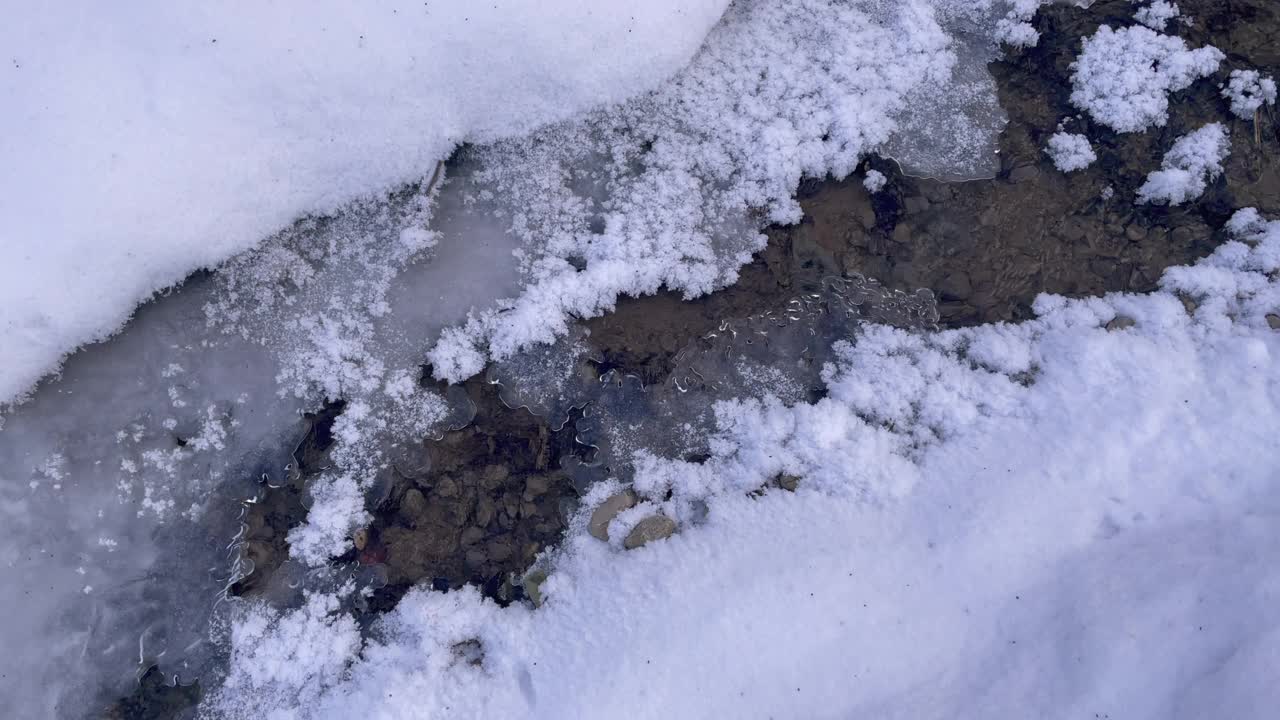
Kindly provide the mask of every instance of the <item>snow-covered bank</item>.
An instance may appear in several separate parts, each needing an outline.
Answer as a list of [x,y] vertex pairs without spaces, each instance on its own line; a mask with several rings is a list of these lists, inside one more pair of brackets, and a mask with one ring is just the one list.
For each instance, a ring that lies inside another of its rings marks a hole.
[[8,13],[0,33],[6,59],[0,70],[0,167],[0,386],[0,403],[12,401],[56,365],[64,354],[116,331],[140,301],[197,269],[216,265],[307,213],[327,213],[356,197],[370,197],[428,175],[458,142],[513,135],[649,88],[687,63],[728,0],[630,3],[569,0],[554,2],[352,4],[328,1],[190,7],[150,1],[110,7],[91,2],[56,3]]
[[[1210,715],[1262,719],[1280,700],[1271,675],[1280,657],[1280,474],[1279,317],[1280,226],[1244,210],[1230,224],[1237,238],[1194,267],[1169,270],[1158,294],[1077,300],[1044,297],[1034,321],[931,334],[875,329],[841,351],[826,373],[830,396],[815,405],[786,406],[767,400],[721,404],[722,430],[713,458],[702,464],[655,460],[635,485],[655,500],[642,513],[659,509],[683,520],[680,533],[666,541],[624,553],[579,531],[568,540],[543,588],[549,600],[539,609],[498,608],[472,592],[414,591],[385,622],[383,640],[361,646],[348,619],[323,597],[285,616],[253,608],[239,627],[231,677],[204,708],[209,716],[344,717],[357,713],[388,717],[713,717],[1069,717],[1192,718]],[[802,476],[799,492],[746,496],[780,472]],[[707,501],[710,511],[700,524],[680,511],[689,500]],[[475,665],[454,646],[478,640],[484,659]]]

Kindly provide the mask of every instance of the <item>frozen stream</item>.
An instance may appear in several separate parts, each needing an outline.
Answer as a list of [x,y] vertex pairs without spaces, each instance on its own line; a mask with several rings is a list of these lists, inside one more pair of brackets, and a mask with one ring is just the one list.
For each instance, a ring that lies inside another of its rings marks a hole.
[[[519,289],[514,240],[463,203],[463,184],[445,183],[439,195],[432,236],[421,229],[426,207],[412,193],[371,210],[365,206],[288,231],[219,273],[195,275],[180,288],[145,304],[121,334],[70,357],[61,376],[44,383],[29,401],[4,415],[0,436],[0,517],[7,531],[0,550],[7,581],[0,584],[5,652],[0,660],[2,695],[18,700],[15,718],[71,713],[107,693],[124,692],[136,668],[158,660],[165,672],[192,679],[211,661],[207,621],[232,571],[229,543],[238,528],[240,503],[256,495],[260,480],[281,478],[307,425],[302,417],[333,390],[318,382],[329,369],[299,364],[301,359],[353,364],[371,385],[337,388],[348,397],[378,399],[383,379],[405,372],[417,378],[422,355],[441,328]],[[394,256],[384,246],[420,236],[429,238],[420,250],[400,254],[407,268],[367,260]],[[288,255],[290,276],[263,277],[274,259]],[[389,313],[377,307],[378,294],[385,294]]]

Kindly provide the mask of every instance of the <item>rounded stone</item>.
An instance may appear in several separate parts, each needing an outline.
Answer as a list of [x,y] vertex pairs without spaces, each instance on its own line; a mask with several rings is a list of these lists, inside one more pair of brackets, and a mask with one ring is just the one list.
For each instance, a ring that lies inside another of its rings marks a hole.
[[626,537],[623,544],[625,549],[629,550],[638,548],[655,541],[667,538],[675,532],[676,524],[673,520],[663,515],[654,515],[641,520]]
[[588,532],[594,537],[605,542],[609,541],[608,526],[619,513],[636,505],[638,497],[630,490],[625,490],[608,498],[592,512],[588,526]]

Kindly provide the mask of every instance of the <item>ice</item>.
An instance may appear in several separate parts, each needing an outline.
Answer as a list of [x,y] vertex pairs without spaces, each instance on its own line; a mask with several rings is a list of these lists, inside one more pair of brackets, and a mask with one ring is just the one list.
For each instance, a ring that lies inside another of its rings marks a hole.
[[109,343],[93,346],[69,359],[60,378],[44,385],[25,405],[4,415],[0,438],[0,483],[6,539],[0,544],[7,581],[0,585],[0,603],[7,609],[0,628],[7,651],[0,660],[0,676],[15,717],[48,717],[82,712],[102,690],[123,691],[139,662],[166,656],[176,662],[168,668],[189,677],[199,672],[210,651],[201,645],[210,612],[231,572],[225,547],[235,533],[237,502],[254,494],[260,476],[282,477],[302,429],[297,399],[276,397],[276,360],[270,350],[237,337],[223,337],[206,329],[202,304],[213,295],[215,281],[198,276],[180,291],[141,307],[127,329]]
[[995,81],[986,67],[1000,56],[990,21],[964,18],[953,21],[957,27],[946,27],[955,41],[955,63],[949,78],[939,85],[923,84],[908,99],[908,108],[898,119],[898,128],[885,144],[881,152],[897,161],[905,174],[951,181],[961,181],[996,177],[1000,169],[998,138],[1008,118],[999,103]]
[[[0,461],[5,525],[12,530],[2,550],[12,581],[0,588],[6,607],[21,608],[4,619],[1,635],[15,651],[2,659],[5,681],[24,716],[79,712],[105,692],[122,693],[139,663],[159,661],[165,672],[192,679],[206,671],[217,649],[209,645],[209,618],[225,587],[248,567],[236,566],[240,504],[257,496],[261,482],[282,480],[306,426],[301,414],[334,399],[348,402],[336,425],[335,468],[313,481],[312,523],[319,529],[329,506],[331,528],[302,559],[325,559],[363,511],[365,493],[402,444],[468,421],[471,408],[420,386],[422,357],[441,329],[519,289],[518,243],[481,203],[471,202],[464,183],[445,180],[443,167],[434,186],[425,182],[382,201],[360,201],[335,214],[301,221],[249,253],[140,308],[121,335],[70,357],[61,376],[44,384],[28,401],[0,416]],[[465,162],[450,169],[463,179],[469,171]],[[346,482],[350,490],[336,497],[329,489]]]

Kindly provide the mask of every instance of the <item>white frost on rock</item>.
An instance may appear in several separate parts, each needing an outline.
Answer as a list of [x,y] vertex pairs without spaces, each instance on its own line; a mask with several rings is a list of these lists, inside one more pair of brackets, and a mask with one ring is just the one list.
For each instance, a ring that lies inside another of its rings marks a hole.
[[1097,158],[1092,146],[1086,135],[1059,131],[1050,137],[1047,144],[1046,152],[1060,171],[1070,172],[1084,169],[1093,163]]
[[[448,714],[466,717],[601,717],[626,697],[629,716],[1053,717],[1070,708],[1128,718],[1265,717],[1280,701],[1273,671],[1280,647],[1279,571],[1268,550],[1280,546],[1280,444],[1280,336],[1264,319],[1280,305],[1280,225],[1246,209],[1227,223],[1235,238],[1193,266],[1170,269],[1154,294],[1075,299],[1042,295],[1029,322],[915,334],[877,327],[842,347],[824,374],[828,398],[790,406],[765,396],[720,404],[719,440],[706,463],[649,457],[635,487],[655,507],[683,520],[676,536],[624,554],[585,533],[586,517],[605,492],[591,494],[541,588],[543,606],[498,608],[471,588],[445,593],[415,588],[383,621],[375,638],[358,647],[331,610],[249,618],[233,650],[232,682],[212,690],[203,710],[208,717],[406,718]],[[752,494],[780,473],[800,475],[799,491]],[[453,649],[463,641],[482,648],[482,662],[472,666]],[[281,651],[261,654],[273,622],[280,623]],[[1119,313],[1137,322],[1122,332],[1103,327]],[[280,672],[282,655],[299,670]],[[1198,303],[1189,314],[1178,296]]]
[[1201,197],[1208,184],[1223,173],[1222,161],[1230,154],[1230,139],[1226,128],[1220,123],[1211,123],[1178,139],[1163,158],[1160,169],[1150,173],[1144,183],[1137,191],[1137,203],[1164,203],[1176,205]]
[[1264,105],[1275,105],[1277,97],[1277,85],[1273,77],[1261,75],[1257,70],[1233,70],[1230,74],[1228,83],[1222,90],[1222,96],[1230,101],[1231,110],[1236,116],[1246,120],[1254,120],[1257,111]]
[[863,185],[866,190],[871,193],[876,193],[883,189],[887,183],[887,177],[882,173],[874,169],[870,169],[866,171],[863,181]]
[[[1137,10],[1134,18],[1140,23],[1156,31],[1163,32],[1170,21],[1180,16],[1180,11],[1176,3],[1165,0],[1152,0],[1149,4]],[[1139,3],[1142,0],[1134,0]]]
[[1180,38],[1160,34],[1146,27],[1136,26],[1115,30],[1108,26],[1101,26],[1095,35],[1084,39],[1082,53],[1073,65],[1071,102],[1086,111],[1097,121],[1119,132],[1138,132],[1152,126],[1163,126],[1167,120],[1170,93],[1188,88],[1196,79],[1215,73],[1224,55],[1211,45],[1192,50]]

